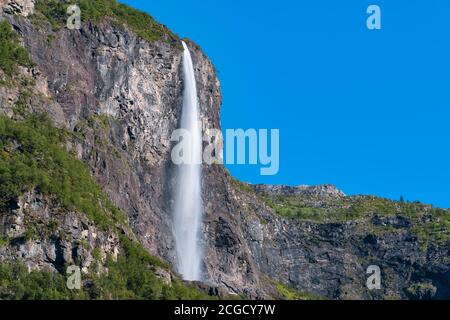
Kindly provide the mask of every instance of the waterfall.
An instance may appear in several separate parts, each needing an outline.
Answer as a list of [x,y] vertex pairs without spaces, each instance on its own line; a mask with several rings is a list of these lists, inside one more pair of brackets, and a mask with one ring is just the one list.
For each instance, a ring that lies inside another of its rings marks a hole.
[[194,281],[201,280],[201,269],[202,251],[199,241],[199,236],[202,220],[201,177],[201,163],[202,147],[201,124],[199,117],[198,102],[196,84],[192,60],[189,50],[186,44],[182,42],[184,50],[183,59],[183,70],[184,82],[183,103],[180,127],[187,130],[190,134],[190,140],[188,146],[191,150],[186,150],[191,156],[191,162],[187,164],[180,164],[177,166],[174,210],[173,215],[173,229],[176,245],[178,268],[178,272],[182,275],[184,280]]

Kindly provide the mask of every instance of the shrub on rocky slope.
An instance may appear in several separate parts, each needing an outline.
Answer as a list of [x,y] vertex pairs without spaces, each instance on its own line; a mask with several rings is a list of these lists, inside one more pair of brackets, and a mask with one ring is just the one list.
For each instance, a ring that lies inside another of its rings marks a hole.
[[[13,31],[10,24],[6,21],[0,21],[0,68],[4,74],[10,77],[17,72],[18,66],[30,67],[32,63],[28,53],[19,43],[18,35]],[[6,79],[1,79],[2,81],[6,81]]]
[[78,0],[65,3],[59,0],[38,0],[36,3],[36,13],[34,19],[42,22],[43,18],[50,22],[54,28],[60,28],[64,26],[67,20],[67,16],[66,12],[69,5],[77,4],[81,10],[81,18],[83,22],[90,21],[98,23],[105,19],[109,19],[120,25],[128,28],[144,39],[150,41],[161,40],[171,42],[177,42],[178,37],[163,25],[157,22],[149,15],[140,11],[119,3],[114,0]]

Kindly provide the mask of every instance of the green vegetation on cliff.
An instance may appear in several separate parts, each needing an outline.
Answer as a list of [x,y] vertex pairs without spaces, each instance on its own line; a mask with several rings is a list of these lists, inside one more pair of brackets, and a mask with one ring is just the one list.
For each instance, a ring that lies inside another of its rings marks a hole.
[[[10,205],[26,192],[34,190],[47,196],[57,202],[57,206],[83,213],[100,228],[112,230],[119,234],[120,252],[116,262],[110,256],[105,264],[109,272],[98,275],[94,272],[84,277],[85,283],[83,290],[73,291],[66,288],[66,278],[64,274],[42,271],[29,272],[21,263],[12,264],[5,263],[0,265],[0,299],[184,299],[200,299],[208,296],[174,278],[169,285],[155,274],[157,268],[168,269],[168,265],[153,257],[138,243],[129,239],[122,233],[121,228],[126,226],[125,215],[110,202],[93,179],[84,163],[78,160],[64,148],[65,142],[71,136],[67,131],[55,127],[47,115],[27,114],[23,120],[15,120],[0,115],[0,211],[8,212]],[[37,229],[32,225],[26,233],[26,240],[34,239],[41,240],[48,236],[47,228],[52,230],[55,226],[41,226]],[[10,239],[1,236],[0,246],[8,245]]]
[[14,32],[9,22],[5,20],[0,22],[0,68],[6,75],[10,77],[16,73],[19,66],[29,67],[33,65],[32,61],[28,53],[19,43],[19,37],[16,32]]
[[90,298],[99,299],[149,299],[153,300],[160,299],[211,299],[212,297],[198,291],[195,287],[185,284],[178,279],[172,279],[170,284],[165,283],[162,279],[158,278],[155,273],[155,268],[168,268],[166,264],[151,256],[139,245],[122,236],[120,241],[123,248],[122,254],[118,257],[117,261],[109,260],[107,264],[108,272],[108,276],[93,277],[93,285],[89,292]]
[[157,259],[151,256],[139,245],[121,236],[121,253],[116,262],[111,259],[107,262],[108,272],[98,275],[92,273],[82,276],[83,286],[80,290],[71,290],[66,287],[67,275],[46,271],[36,271],[28,272],[27,268],[21,263],[6,263],[0,264],[0,301],[5,299],[12,300],[45,300],[100,299],[149,299],[153,300],[160,299],[212,299],[194,287],[183,283],[177,279],[172,279],[171,283],[167,283],[156,275],[155,268],[166,265]]
[[105,19],[109,19],[114,23],[128,28],[144,39],[151,41],[161,40],[164,41],[175,41],[179,38],[167,28],[145,13],[113,0],[76,0],[69,3],[63,3],[58,0],[37,0],[36,7],[37,12],[34,18],[37,21],[42,21],[42,18],[47,19],[52,25],[56,29],[63,27],[66,23],[68,16],[67,12],[68,5],[77,4],[81,10],[81,17],[82,21],[100,22]]
[[414,283],[409,287],[406,289],[408,295],[413,299],[430,299],[436,294],[437,290],[437,289],[432,283],[428,282],[420,283],[421,282],[417,283]]
[[[441,209],[415,202],[399,202],[372,196],[364,196],[346,197],[313,202],[307,198],[300,196],[271,195],[259,193],[256,195],[260,198],[278,214],[283,217],[323,223],[342,223],[348,221],[365,221],[375,216],[382,217],[403,217],[408,225],[409,229],[418,236],[419,240],[423,247],[430,242],[441,244],[450,241],[450,210]],[[370,222],[365,225],[369,232],[395,232],[396,229],[381,225],[375,226]]]
[[286,300],[324,300],[324,297],[315,294],[303,292],[298,291],[287,286],[281,283],[277,282],[278,283],[275,283],[278,293]]
[[65,277],[57,273],[38,271],[33,271],[29,273],[26,267],[20,263],[11,263],[9,264],[0,264],[0,300],[17,300],[21,299],[34,300],[41,300],[48,299],[52,300],[73,299],[87,299],[86,292],[79,290],[69,290],[66,285]]
[[105,229],[119,221],[124,221],[123,215],[109,201],[103,194],[100,188],[93,180],[85,164],[67,152],[64,147],[64,143],[67,132],[54,127],[47,115],[30,114],[22,121],[15,121],[5,117],[0,117],[0,208],[8,207],[11,202],[27,191],[36,190],[41,193],[52,196],[64,207],[70,210],[77,210],[84,213],[101,228]]

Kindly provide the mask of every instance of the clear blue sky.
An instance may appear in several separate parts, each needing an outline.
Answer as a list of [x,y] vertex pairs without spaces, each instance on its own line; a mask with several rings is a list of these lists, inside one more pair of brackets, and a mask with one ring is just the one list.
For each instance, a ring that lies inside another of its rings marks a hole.
[[[312,0],[308,1],[284,0],[271,1],[189,0],[127,0],[123,2],[147,12],[181,36],[190,38],[200,45],[212,60],[218,70],[224,98],[221,114],[223,128],[280,128],[280,174],[273,176],[260,176],[258,166],[227,166],[234,176],[247,182],[296,185],[333,183],[348,194],[371,194],[397,199],[402,195],[408,200],[417,200],[443,207],[450,207],[450,7],[449,0]],[[366,27],[366,8],[371,4],[380,5],[382,12],[382,30],[370,32]]]

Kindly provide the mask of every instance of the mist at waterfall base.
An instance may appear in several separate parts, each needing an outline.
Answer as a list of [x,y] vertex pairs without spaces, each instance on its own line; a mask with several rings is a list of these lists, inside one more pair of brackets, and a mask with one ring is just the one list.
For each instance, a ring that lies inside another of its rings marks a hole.
[[180,124],[180,128],[188,130],[191,137],[190,150],[184,150],[192,156],[190,164],[183,164],[177,165],[176,172],[176,182],[174,202],[173,221],[173,232],[176,244],[177,260],[177,268],[184,280],[193,281],[201,280],[201,271],[202,249],[199,242],[199,233],[202,221],[201,178],[201,161],[202,143],[201,128],[199,118],[198,102],[196,84],[192,60],[189,50],[186,44],[182,42],[184,50],[183,57],[183,73],[184,81],[183,104]]

